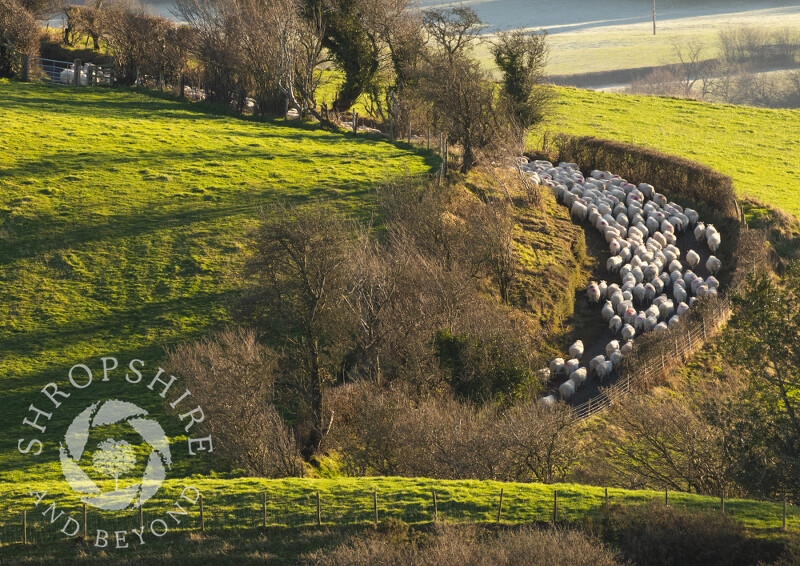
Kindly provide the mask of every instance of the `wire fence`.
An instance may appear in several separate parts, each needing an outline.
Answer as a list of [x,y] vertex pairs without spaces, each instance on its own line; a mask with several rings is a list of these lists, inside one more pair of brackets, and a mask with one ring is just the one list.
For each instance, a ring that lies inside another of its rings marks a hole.
[[573,408],[573,414],[576,419],[588,419],[606,410],[613,402],[621,400],[639,388],[647,389],[651,385],[657,383],[667,372],[684,363],[692,355],[702,348],[706,341],[716,336],[731,316],[731,304],[728,296],[715,299],[711,298],[704,300],[706,307],[696,317],[686,319],[653,337],[658,339],[660,348],[642,346],[641,341],[636,343],[628,361],[622,369],[619,380],[612,385],[601,390],[601,394]]
[[390,518],[410,524],[423,524],[435,522],[466,523],[575,523],[600,516],[612,506],[642,505],[657,501],[691,512],[722,512],[752,527],[771,530],[800,530],[800,508],[786,502],[741,500],[666,491],[633,491],[593,488],[583,490],[567,486],[532,484],[493,485],[492,489],[468,482],[456,486],[452,483],[429,490],[358,491],[343,489],[331,492],[314,491],[312,485],[300,492],[255,492],[201,496],[195,502],[180,509],[156,506],[115,513],[101,511],[81,505],[59,507],[53,513],[43,505],[20,510],[5,517],[0,524],[0,546],[12,544],[42,544],[81,537],[100,546],[104,539],[113,540],[118,534],[133,542],[139,534],[147,538],[177,531],[211,531],[281,527],[297,528],[312,526],[376,525]]

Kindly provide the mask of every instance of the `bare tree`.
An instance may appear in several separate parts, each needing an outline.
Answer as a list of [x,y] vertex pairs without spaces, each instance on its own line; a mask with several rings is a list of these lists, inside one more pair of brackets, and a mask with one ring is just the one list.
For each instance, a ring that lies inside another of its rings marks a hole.
[[679,62],[681,80],[683,85],[684,96],[691,96],[696,83],[702,80],[708,73],[708,65],[703,61],[702,56],[705,49],[704,43],[694,37],[687,40],[679,39],[675,39],[671,42],[674,55],[675,55]]
[[249,474],[273,477],[302,475],[302,465],[294,435],[285,425],[272,403],[279,359],[274,352],[258,343],[254,330],[229,329],[205,338],[195,343],[181,345],[169,351],[166,363],[167,370],[186,379],[194,401],[202,407],[207,418],[198,425],[212,436],[214,452],[226,459],[235,467],[245,469]]

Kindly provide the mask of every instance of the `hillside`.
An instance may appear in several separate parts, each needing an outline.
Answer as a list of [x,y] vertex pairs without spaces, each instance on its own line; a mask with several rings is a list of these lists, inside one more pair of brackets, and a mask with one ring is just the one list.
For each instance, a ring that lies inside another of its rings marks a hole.
[[[425,174],[438,158],[409,147],[278,122],[258,122],[220,115],[202,107],[126,91],[60,89],[0,82],[0,155],[0,351],[0,379],[3,389],[2,428],[10,432],[0,442],[0,477],[9,482],[32,478],[16,447],[26,409],[47,382],[65,383],[70,367],[81,362],[97,370],[100,356],[117,356],[122,369],[132,357],[142,359],[151,367],[163,357],[165,346],[194,338],[227,322],[226,304],[235,286],[235,262],[262,207],[324,198],[357,215],[370,214],[373,183],[398,176]],[[62,429],[80,408],[101,395],[126,398],[115,386],[96,381],[92,387],[74,393],[50,422]],[[56,448],[37,462],[36,474],[60,473]],[[145,407],[160,411],[159,399],[138,395]]]
[[800,199],[794,181],[800,170],[800,110],[774,110],[705,103],[680,99],[601,93],[559,87],[552,114],[537,133],[529,137],[529,148],[539,147],[542,137],[558,133],[593,136],[637,144],[698,161],[732,177],[739,196],[749,195],[796,215],[800,215]]

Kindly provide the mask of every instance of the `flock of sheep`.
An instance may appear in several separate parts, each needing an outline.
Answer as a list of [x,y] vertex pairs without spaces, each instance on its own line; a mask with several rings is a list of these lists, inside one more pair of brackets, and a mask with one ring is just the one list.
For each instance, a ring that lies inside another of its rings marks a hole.
[[[579,339],[569,349],[570,359],[557,358],[539,373],[545,378],[569,376],[559,388],[560,399],[569,400],[592,373],[601,381],[611,375],[623,357],[631,351],[633,338],[638,334],[662,331],[676,323],[699,297],[717,294],[719,282],[714,276],[721,267],[720,260],[711,254],[705,265],[711,275],[705,279],[693,273],[702,258],[695,250],[689,250],[682,261],[680,251],[676,244],[678,234],[692,228],[697,243],[706,242],[713,255],[720,246],[721,236],[714,226],[700,223],[698,212],[669,201],[651,185],[643,183],[636,186],[609,172],[596,170],[586,179],[575,163],[561,163],[556,167],[546,160],[520,164],[520,169],[532,182],[552,188],[558,200],[570,208],[572,216],[581,221],[587,220],[602,233],[612,254],[606,263],[607,271],[621,275],[621,284],[591,281],[586,291],[590,303],[603,303],[601,315],[613,333],[622,339],[609,341],[604,353],[593,357],[586,368],[578,360],[584,353],[584,345]],[[556,395],[548,395],[539,401],[550,406],[556,402]]]

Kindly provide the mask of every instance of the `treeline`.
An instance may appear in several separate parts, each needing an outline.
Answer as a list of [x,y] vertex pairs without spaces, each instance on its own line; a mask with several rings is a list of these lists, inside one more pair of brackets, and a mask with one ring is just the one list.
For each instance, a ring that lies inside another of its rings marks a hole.
[[[240,324],[253,329],[260,337],[232,330],[198,345],[178,347],[170,356],[169,367],[187,377],[209,411],[221,450],[239,467],[256,474],[291,475],[298,454],[309,460],[325,441],[343,445],[355,426],[386,430],[391,424],[356,422],[358,398],[332,393],[356,383],[374,388],[366,397],[378,400],[386,396],[387,419],[404,402],[429,398],[463,405],[464,414],[484,404],[506,406],[535,399],[541,384],[536,371],[543,364],[539,356],[543,331],[539,324],[507,305],[518,269],[514,248],[512,207],[506,200],[490,196],[482,200],[469,193],[442,187],[384,187],[377,199],[385,224],[379,228],[357,224],[330,206],[319,204],[290,209],[279,207],[269,210],[255,236],[243,276],[249,282],[237,311]],[[268,438],[284,438],[280,454],[267,455]],[[231,399],[240,394],[218,395],[232,387],[241,393],[241,408],[230,410]],[[373,465],[359,457],[353,456],[353,468]],[[246,425],[237,422],[246,413]]]
[[[673,53],[679,63],[654,70],[649,74],[634,81],[628,91],[635,94],[647,94],[691,97],[709,101],[777,108],[800,108],[800,72],[796,70],[800,63],[800,34],[795,30],[787,28],[773,30],[746,26],[719,32],[716,45],[708,45],[697,39],[677,40],[673,43]],[[784,73],[771,73],[772,69],[790,69]]]

